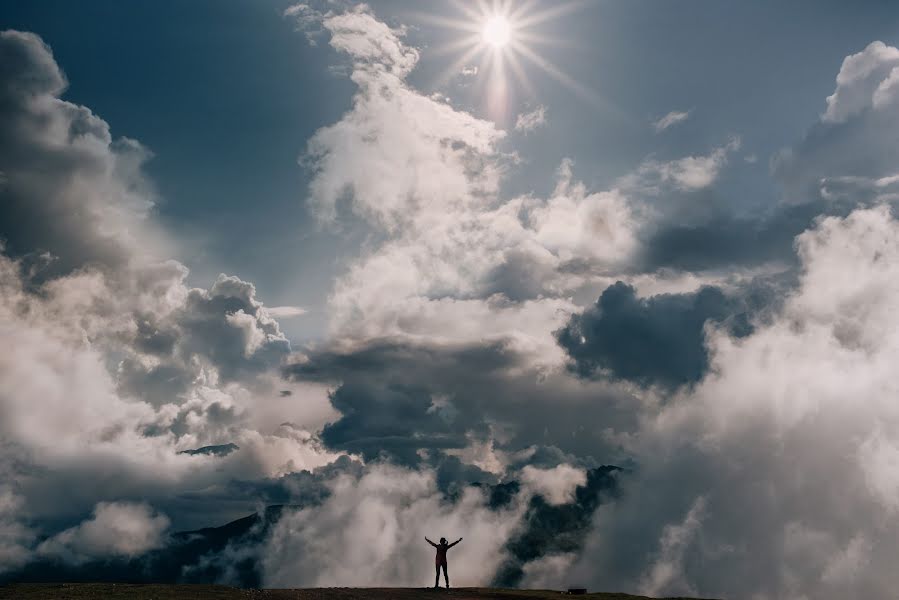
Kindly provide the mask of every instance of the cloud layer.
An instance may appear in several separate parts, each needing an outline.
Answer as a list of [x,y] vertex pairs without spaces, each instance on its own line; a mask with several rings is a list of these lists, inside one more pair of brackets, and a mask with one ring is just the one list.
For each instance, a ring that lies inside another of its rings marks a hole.
[[[417,90],[409,81],[421,53],[367,7],[327,3],[324,11],[303,3],[285,11],[314,42],[327,38],[357,88],[346,114],[313,134],[300,161],[310,174],[308,207],[325,227],[358,219],[371,235],[334,282],[328,301],[329,337],[307,348],[292,347],[277,320],[302,315],[299,306],[266,307],[253,282],[223,273],[208,287],[193,287],[175,239],[156,222],[154,189],[142,167],[152,154],[137,141],[112,137],[109,125],[87,108],[62,100],[67,81],[49,48],[34,33],[0,32],[0,235],[0,330],[10,349],[0,354],[0,571],[11,574],[37,560],[76,566],[106,561],[148,561],[182,538],[172,532],[225,522],[274,503],[287,506],[181,571],[184,578],[208,571],[233,583],[249,561],[262,583],[270,586],[421,585],[430,579],[430,538],[464,536],[451,561],[453,584],[597,587],[736,598],[808,598],[885,597],[899,586],[895,571],[899,436],[893,372],[899,349],[893,312],[899,296],[899,221],[895,219],[899,51],[878,41],[844,60],[819,120],[805,137],[771,161],[784,197],[764,211],[737,213],[716,195],[742,144],[738,135],[723,133],[714,146],[681,157],[647,156],[608,186],[595,190],[575,175],[584,166],[562,156],[546,194],[507,195],[502,184],[522,167],[513,138],[496,125]],[[547,109],[542,104],[515,124],[524,133],[544,123]],[[673,111],[653,125],[660,132],[690,116]]]

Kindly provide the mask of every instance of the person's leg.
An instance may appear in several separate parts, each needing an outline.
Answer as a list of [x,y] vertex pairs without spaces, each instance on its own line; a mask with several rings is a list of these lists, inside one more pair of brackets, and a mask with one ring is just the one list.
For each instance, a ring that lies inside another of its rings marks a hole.
[[448,564],[444,563],[442,569],[443,567],[443,571],[447,590],[450,587],[448,578],[447,565]]
[[440,569],[440,565],[438,564],[437,563],[435,570],[435,580],[434,589],[438,588],[439,582]]

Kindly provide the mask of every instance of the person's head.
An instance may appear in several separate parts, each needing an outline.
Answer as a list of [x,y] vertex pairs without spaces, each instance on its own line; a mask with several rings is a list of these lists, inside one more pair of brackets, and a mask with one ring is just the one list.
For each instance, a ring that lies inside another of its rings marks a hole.
[[446,544],[447,542],[447,540],[445,538],[441,537],[440,540],[440,544]]

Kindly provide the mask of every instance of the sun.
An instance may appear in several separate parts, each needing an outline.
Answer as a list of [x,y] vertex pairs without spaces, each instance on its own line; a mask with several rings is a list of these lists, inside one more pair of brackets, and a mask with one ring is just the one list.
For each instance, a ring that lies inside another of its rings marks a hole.
[[482,33],[484,41],[495,48],[499,49],[508,44],[511,38],[511,25],[506,17],[502,15],[494,15],[486,20]]
[[527,72],[537,69],[596,105],[603,104],[595,92],[554,64],[550,58],[552,54],[537,47],[563,47],[570,45],[570,41],[549,36],[540,31],[541,25],[581,9],[590,0],[557,0],[541,4],[539,0],[452,0],[448,4],[458,10],[456,16],[430,12],[416,14],[422,21],[459,31],[460,37],[432,48],[435,54],[452,54],[457,56],[439,74],[430,87],[440,89],[461,72],[475,75],[473,90],[483,98],[486,111],[490,118],[499,123],[507,122],[515,111],[516,97],[522,94],[535,97],[540,91]]

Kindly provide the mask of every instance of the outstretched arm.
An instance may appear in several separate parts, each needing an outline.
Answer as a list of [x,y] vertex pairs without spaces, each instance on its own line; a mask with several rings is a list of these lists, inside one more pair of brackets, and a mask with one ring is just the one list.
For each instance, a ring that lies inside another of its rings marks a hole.
[[461,542],[463,538],[461,536],[459,539],[448,546],[448,548],[450,548],[456,545],[460,542]]
[[432,541],[426,537],[425,536],[426,541],[431,545],[435,547],[437,547],[437,544],[436,544]]

